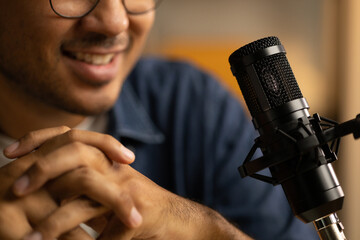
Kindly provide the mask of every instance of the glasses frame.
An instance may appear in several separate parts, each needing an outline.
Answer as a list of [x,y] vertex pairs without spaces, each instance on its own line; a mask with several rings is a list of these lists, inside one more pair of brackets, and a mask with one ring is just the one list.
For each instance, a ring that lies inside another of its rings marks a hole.
[[[63,18],[71,19],[75,19],[84,17],[92,12],[96,7],[100,1],[101,0],[96,0],[96,2],[92,8],[82,15],[78,16],[69,16],[63,15],[56,11],[52,3],[52,0],[49,0],[50,5],[52,10],[59,16]],[[134,15],[141,15],[155,10],[160,4],[163,0],[158,0],[154,6],[154,7],[148,10],[141,12],[133,12],[127,9],[125,2],[125,0],[121,0],[127,14]]]

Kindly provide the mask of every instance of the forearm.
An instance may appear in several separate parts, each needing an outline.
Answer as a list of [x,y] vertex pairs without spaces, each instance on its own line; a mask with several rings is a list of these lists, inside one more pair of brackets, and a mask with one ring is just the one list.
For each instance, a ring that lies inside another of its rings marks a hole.
[[176,196],[172,201],[170,211],[172,215],[177,217],[174,221],[168,222],[168,231],[171,230],[172,234],[171,239],[178,240],[186,239],[203,240],[213,239],[216,240],[248,240],[252,239],[234,226],[218,213],[211,209],[198,203]]

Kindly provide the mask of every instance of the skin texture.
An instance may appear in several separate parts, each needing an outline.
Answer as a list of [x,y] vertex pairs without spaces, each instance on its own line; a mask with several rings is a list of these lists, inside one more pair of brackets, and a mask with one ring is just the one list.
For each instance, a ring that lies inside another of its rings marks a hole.
[[[51,9],[47,0],[39,0],[35,5],[30,1],[16,0],[10,1],[0,0],[0,8],[2,9],[0,29],[0,84],[1,92],[0,101],[9,108],[0,112],[0,123],[2,131],[8,135],[17,138],[32,130],[48,127],[61,125],[74,126],[82,120],[84,115],[93,115],[103,112],[112,106],[118,95],[125,77],[129,72],[140,55],[154,19],[154,12],[136,16],[127,15],[120,1],[109,0],[101,1],[95,9],[86,17],[79,19],[65,19],[57,16]],[[101,53],[116,53],[115,75],[110,77],[104,76],[101,80],[88,77],[73,70],[79,67],[71,63],[64,52]]]
[[[50,239],[93,239],[79,227],[80,223],[87,222],[100,233],[100,239],[239,239],[249,238],[230,224],[216,212],[201,205],[175,195],[160,187],[127,165],[135,159],[135,155],[115,139],[105,134],[71,129],[87,116],[103,113],[112,106],[118,95],[125,78],[139,57],[154,19],[154,12],[136,16],[127,15],[120,0],[102,0],[90,14],[80,19],[65,19],[58,16],[52,11],[47,0],[28,1],[20,0],[0,0],[0,101],[4,107],[0,108],[0,130],[3,134],[19,140],[4,150],[5,156],[16,160],[0,169],[0,239],[25,239],[29,240]],[[102,55],[115,54],[111,61],[101,66],[72,59],[77,53]]]
[[[42,199],[36,198],[37,202],[42,201],[46,202],[51,201],[52,207],[40,216],[37,212],[29,211],[20,204],[20,209],[14,216],[10,213],[5,215],[4,219],[17,217],[22,219],[16,223],[23,227],[23,234],[28,235],[27,239],[39,239],[31,237],[41,235],[43,239],[53,239],[59,237],[66,239],[80,239],[79,234],[86,234],[76,227],[81,223],[93,219],[101,219],[100,223],[89,224],[100,233],[100,239],[226,239],[251,239],[230,224],[216,212],[201,205],[175,195],[160,187],[133,169],[127,164],[134,160],[127,154],[122,145],[110,136],[101,134],[78,130],[71,130],[65,127],[38,130],[27,134],[16,143],[16,149],[12,145],[5,149],[5,154],[10,158],[19,157],[11,165],[28,163],[22,176],[16,175],[17,179],[11,187],[11,194],[23,198],[27,198],[46,189],[46,198]],[[13,202],[2,201],[0,206],[9,206],[13,206]],[[10,224],[4,221],[5,226]],[[23,178],[27,179],[24,184]]]
[[[0,197],[0,209],[2,213],[0,217],[0,239],[20,239],[24,237],[24,235],[32,231],[32,226],[39,224],[50,215],[49,214],[57,209],[60,205],[57,199],[52,196],[47,189],[41,189],[21,198],[17,198],[11,191],[14,181],[18,178],[33,164],[37,161],[37,158],[31,155],[28,155],[23,157],[21,161],[15,161],[1,168],[0,169],[0,178],[1,182]],[[82,230],[74,225],[75,229],[72,228],[68,233],[63,235],[63,239],[93,239]],[[107,210],[103,207],[94,205],[87,214],[94,215],[98,215],[103,213]],[[79,205],[85,201],[84,199],[78,199],[73,201],[74,205]],[[51,131],[51,134],[63,132],[63,128],[59,128]]]

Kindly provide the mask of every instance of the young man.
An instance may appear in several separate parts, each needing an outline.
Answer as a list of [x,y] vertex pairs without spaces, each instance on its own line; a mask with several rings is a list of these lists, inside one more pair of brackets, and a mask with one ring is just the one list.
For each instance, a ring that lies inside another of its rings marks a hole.
[[249,179],[241,180],[236,171],[253,142],[254,132],[240,105],[209,76],[185,64],[152,59],[139,59],[142,49],[152,25],[157,2],[153,0],[103,0],[99,1],[75,0],[42,0],[35,2],[20,0],[0,1],[0,106],[1,146],[4,150],[0,171],[0,239],[93,239],[80,225],[85,222],[99,234],[98,239],[246,239],[252,237],[259,239],[315,239],[316,235],[312,229],[294,218],[280,189]]

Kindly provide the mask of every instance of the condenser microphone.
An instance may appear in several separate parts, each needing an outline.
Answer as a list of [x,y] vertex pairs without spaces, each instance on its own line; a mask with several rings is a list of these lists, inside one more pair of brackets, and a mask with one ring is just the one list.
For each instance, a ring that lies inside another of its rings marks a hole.
[[[232,73],[236,77],[252,119],[254,126],[258,131],[259,135],[239,171],[242,177],[249,176],[276,185],[281,185],[294,214],[305,223],[313,222],[321,239],[346,239],[343,231],[343,227],[336,214],[343,206],[344,194],[330,162],[337,160],[336,154],[327,142],[341,135],[336,127],[337,124],[328,119],[324,125],[323,118],[318,115],[310,116],[308,104],[302,94],[286,57],[285,49],[277,37],[267,37],[248,44],[232,53],[229,58]],[[254,160],[252,156],[258,148],[262,151],[262,157]],[[268,167],[271,173],[265,176],[258,172]],[[329,126],[330,131],[325,130],[323,125]],[[356,120],[352,120],[351,125]]]

